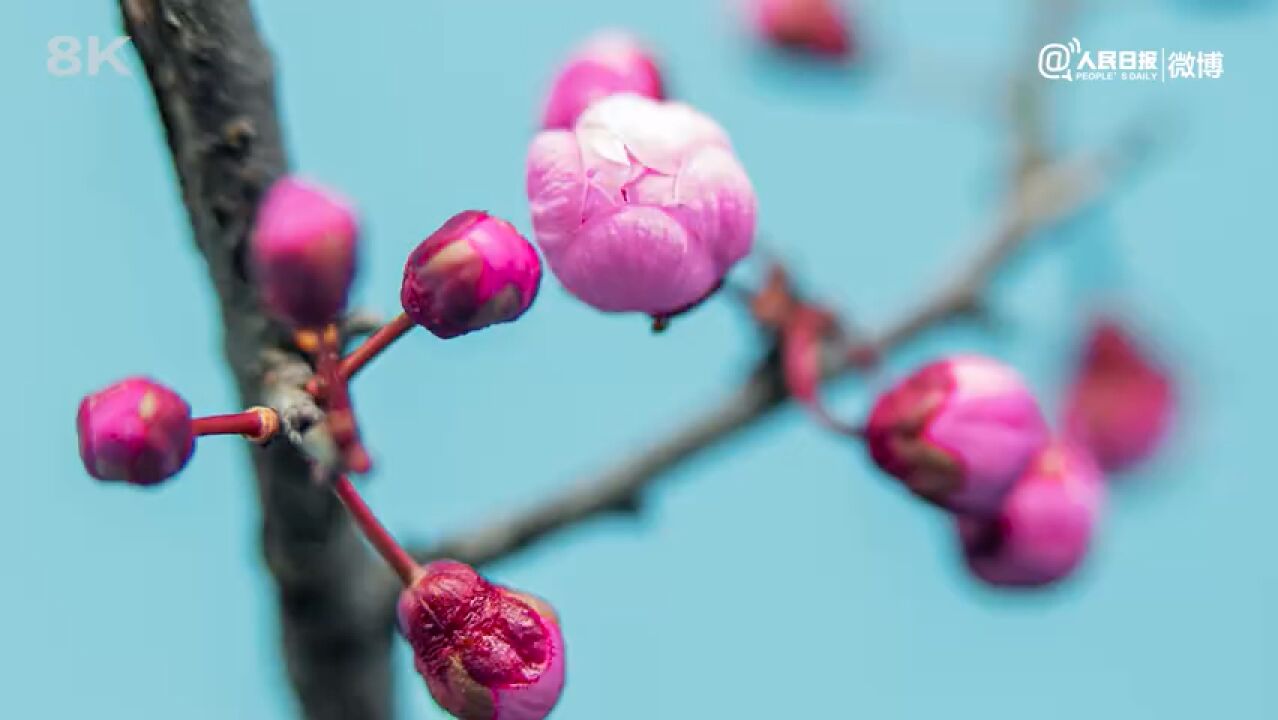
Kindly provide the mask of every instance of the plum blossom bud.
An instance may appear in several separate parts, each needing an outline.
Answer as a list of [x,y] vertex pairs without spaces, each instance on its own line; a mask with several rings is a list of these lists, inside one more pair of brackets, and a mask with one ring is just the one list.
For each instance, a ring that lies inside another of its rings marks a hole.
[[1016,372],[998,361],[970,354],[940,360],[921,368],[877,399],[864,432],[873,461],[922,498],[959,513],[983,515],[994,514],[1007,491],[1048,440],[1048,430],[1035,399]]
[[837,0],[753,0],[753,20],[762,37],[779,46],[831,58],[847,58],[855,51],[844,13]]
[[1010,587],[1037,587],[1063,579],[1077,567],[1085,556],[1104,501],[1105,486],[1101,472],[1085,449],[1062,442],[1053,442],[1041,452],[1008,494],[998,514],[992,518],[959,517],[957,522],[966,562],[975,576],[992,585]]
[[333,321],[345,307],[356,269],[357,222],[353,212],[346,202],[325,190],[290,175],[278,180],[267,192],[259,208],[251,238],[251,256],[254,278],[271,313],[295,328],[317,328]]
[[514,321],[529,308],[536,296],[541,278],[541,264],[536,252],[528,241],[509,223],[480,211],[465,211],[454,216],[422,242],[410,255],[406,263],[401,290],[401,305],[414,322],[441,338],[451,338],[495,324]]
[[85,397],[80,404],[77,416],[77,428],[80,456],[88,473],[99,480],[118,481],[145,486],[157,484],[172,476],[186,464],[194,450],[194,435],[189,404],[174,391],[147,378],[133,376]]
[[545,130],[533,140],[528,158],[527,187],[536,238],[555,274],[572,294],[595,308],[609,312],[639,311],[663,319],[693,307],[716,289],[729,269],[749,252],[754,235],[756,202],[752,185],[735,156],[724,131],[714,121],[685,104],[656,101],[633,94],[617,94],[596,102],[579,118],[573,130]]
[[1171,378],[1122,326],[1113,320],[1101,319],[1095,323],[1085,345],[1075,379],[1067,393],[1064,414],[1065,434],[1090,450],[1103,470],[1109,472],[1127,469],[1152,454],[1166,434],[1174,413],[1174,388]]
[[564,681],[564,643],[556,615],[544,601],[485,581],[470,566],[454,561],[437,561],[424,566],[421,576],[400,595],[397,612],[400,631],[412,647],[416,668],[426,681],[430,693],[439,705],[460,720],[540,720],[548,715],[560,697]]
[[580,115],[593,102],[616,93],[628,92],[659,100],[664,98],[662,78],[657,66],[649,52],[631,35],[618,31],[605,31],[590,38],[568,60],[556,77],[548,98],[543,119],[544,129],[571,129]]

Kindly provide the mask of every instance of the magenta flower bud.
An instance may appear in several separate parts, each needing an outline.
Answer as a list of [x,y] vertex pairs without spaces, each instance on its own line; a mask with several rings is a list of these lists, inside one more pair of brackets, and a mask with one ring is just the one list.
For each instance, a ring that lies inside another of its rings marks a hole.
[[754,235],[756,202],[751,182],[734,155],[726,134],[715,122],[685,104],[652,100],[632,94],[616,94],[592,104],[572,130],[545,130],[533,140],[528,158],[527,185],[535,236],[555,274],[572,294],[599,310],[611,312],[637,311],[663,318],[690,308],[716,289],[729,269],[749,252]]
[[414,322],[441,338],[451,338],[498,323],[510,322],[518,318],[529,308],[536,296],[541,278],[541,263],[531,244],[509,223],[480,211],[465,211],[454,216],[422,242],[410,255],[406,263],[401,290],[401,302],[404,310]]
[[1123,327],[1114,321],[1102,319],[1095,324],[1086,343],[1075,379],[1067,393],[1064,414],[1064,426],[1067,436],[1089,449],[1103,470],[1110,472],[1126,469],[1145,459],[1157,449],[1171,425],[1175,409],[1174,387],[1171,377]]
[[190,407],[181,396],[164,386],[146,378],[134,377],[116,383],[83,399],[78,409],[77,428],[80,456],[88,473],[99,480],[120,481],[143,486],[158,484],[175,474],[186,464],[194,450],[194,435]]
[[852,55],[855,49],[843,10],[835,0],[753,0],[754,20],[758,30],[763,37],[778,46],[829,58],[846,58]]
[[898,479],[919,496],[955,512],[982,515],[992,514],[1026,466],[1048,441],[1048,430],[1034,397],[1014,370],[992,359],[972,355],[947,358],[925,366],[882,395],[875,403],[865,433],[871,456],[881,468]]
[[424,566],[422,575],[401,594],[398,605],[399,629],[413,649],[416,668],[426,681],[431,695],[442,708],[461,720],[540,720],[548,715],[560,697],[564,681],[564,644],[557,617],[544,601],[488,582],[469,566],[455,561],[437,561]]
[[254,278],[258,285],[264,302],[273,315],[295,328],[319,328],[336,319],[345,307],[356,269],[357,222],[353,212],[346,202],[325,190],[290,175],[278,180],[267,192],[259,207],[251,238],[251,256]]
[[1009,587],[1037,587],[1063,579],[1077,567],[1085,556],[1104,501],[1105,486],[1101,472],[1085,448],[1054,441],[1040,453],[1008,494],[998,514],[992,518],[959,517],[957,522],[966,562],[976,576],[991,585]]
[[617,31],[606,31],[593,36],[570,57],[555,79],[548,98],[542,125],[547,129],[571,129],[579,117],[591,103],[614,94],[628,92],[659,100],[664,98],[662,77],[650,53],[632,35]]

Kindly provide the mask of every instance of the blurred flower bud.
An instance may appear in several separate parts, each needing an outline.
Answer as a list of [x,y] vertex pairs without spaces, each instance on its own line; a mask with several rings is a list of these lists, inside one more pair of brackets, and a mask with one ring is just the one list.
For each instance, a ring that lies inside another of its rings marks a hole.
[[755,227],[755,196],[750,181],[734,155],[725,133],[715,122],[685,104],[656,101],[630,94],[617,94],[595,103],[580,117],[574,129],[542,131],[533,141],[528,160],[527,187],[536,238],[555,274],[572,294],[599,310],[611,312],[639,311],[661,318],[689,309],[714,291],[730,268],[750,251]]
[[1043,450],[1013,487],[998,514],[992,518],[959,517],[957,523],[967,564],[976,576],[991,585],[1011,587],[1037,587],[1063,579],[1077,567],[1085,556],[1104,501],[1105,487],[1101,472],[1086,449],[1060,442],[1054,442]]
[[401,594],[398,606],[399,629],[412,647],[416,666],[437,703],[454,716],[463,720],[540,720],[546,717],[559,699],[564,683],[564,644],[556,615],[543,601],[485,581],[470,566],[452,561],[436,561],[425,566],[420,577]]
[[1108,319],[1101,319],[1095,323],[1086,342],[1075,378],[1067,393],[1064,414],[1064,428],[1067,436],[1090,450],[1103,470],[1110,472],[1126,469],[1151,455],[1165,436],[1172,421],[1175,400],[1172,379],[1120,324]]
[[1033,396],[1014,369],[989,358],[969,355],[947,358],[924,366],[878,398],[871,413],[865,434],[871,456],[882,469],[902,481],[914,494],[959,513],[985,515],[994,513],[1008,490],[1048,440],[1048,430]]
[[356,268],[357,225],[354,213],[345,202],[323,189],[289,175],[279,180],[268,191],[259,207],[251,239],[253,274],[264,302],[274,316],[296,328],[317,328],[335,320],[345,307]]
[[655,99],[663,99],[663,82],[659,71],[650,53],[631,35],[618,31],[606,31],[593,36],[571,56],[556,77],[548,98],[542,126],[547,129],[571,129],[580,115],[593,102],[616,93],[629,92]]
[[414,322],[441,338],[451,338],[495,324],[516,320],[529,308],[537,294],[541,275],[541,262],[531,244],[509,223],[480,211],[465,211],[454,216],[416,247],[406,262],[401,290],[401,302],[404,310]]
[[769,41],[782,47],[833,58],[848,58],[854,51],[852,39],[843,10],[836,0],[753,0],[754,20],[759,32]]
[[168,388],[146,378],[134,377],[116,383],[83,399],[77,413],[77,431],[81,458],[88,473],[99,480],[120,481],[142,486],[158,484],[178,472],[188,461],[194,450],[194,436],[189,405],[177,394]]

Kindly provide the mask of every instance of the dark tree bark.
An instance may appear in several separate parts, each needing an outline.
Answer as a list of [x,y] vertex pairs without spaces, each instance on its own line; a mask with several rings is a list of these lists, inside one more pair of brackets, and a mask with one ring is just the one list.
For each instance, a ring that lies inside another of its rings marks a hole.
[[[297,387],[311,373],[305,359],[292,349],[288,332],[263,314],[248,278],[246,256],[248,234],[259,196],[287,167],[276,110],[272,60],[259,38],[247,0],[121,0],[125,28],[140,56],[153,89],[197,245],[204,258],[221,306],[226,356],[245,405],[266,404],[280,409],[294,438],[322,426],[320,412]],[[390,653],[393,586],[384,567],[372,559],[334,495],[322,484],[311,481],[307,462],[292,443],[278,441],[268,448],[252,450],[262,515],[262,550],[277,588],[285,662],[305,715],[315,720],[345,719],[382,720],[392,717]]]

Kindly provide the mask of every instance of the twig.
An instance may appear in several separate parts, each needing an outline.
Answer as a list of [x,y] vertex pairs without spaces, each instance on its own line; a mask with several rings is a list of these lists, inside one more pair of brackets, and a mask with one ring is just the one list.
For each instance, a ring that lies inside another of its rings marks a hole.
[[[643,492],[676,466],[758,424],[788,399],[776,363],[767,362],[738,390],[681,429],[617,465],[527,509],[413,552],[422,562],[447,557],[478,565],[488,564],[514,554],[554,534],[591,519],[620,512],[633,513],[639,508]],[[838,355],[824,369],[823,376],[827,381],[851,375],[865,354],[881,355],[903,345],[944,322],[967,315],[978,306],[995,275],[1035,231],[1087,206],[1132,166],[1145,150],[1144,134],[1136,134],[1122,139],[1106,152],[1085,154],[1029,172],[1009,197],[1007,204],[975,256],[950,285],[943,286],[931,299],[848,352]]]

